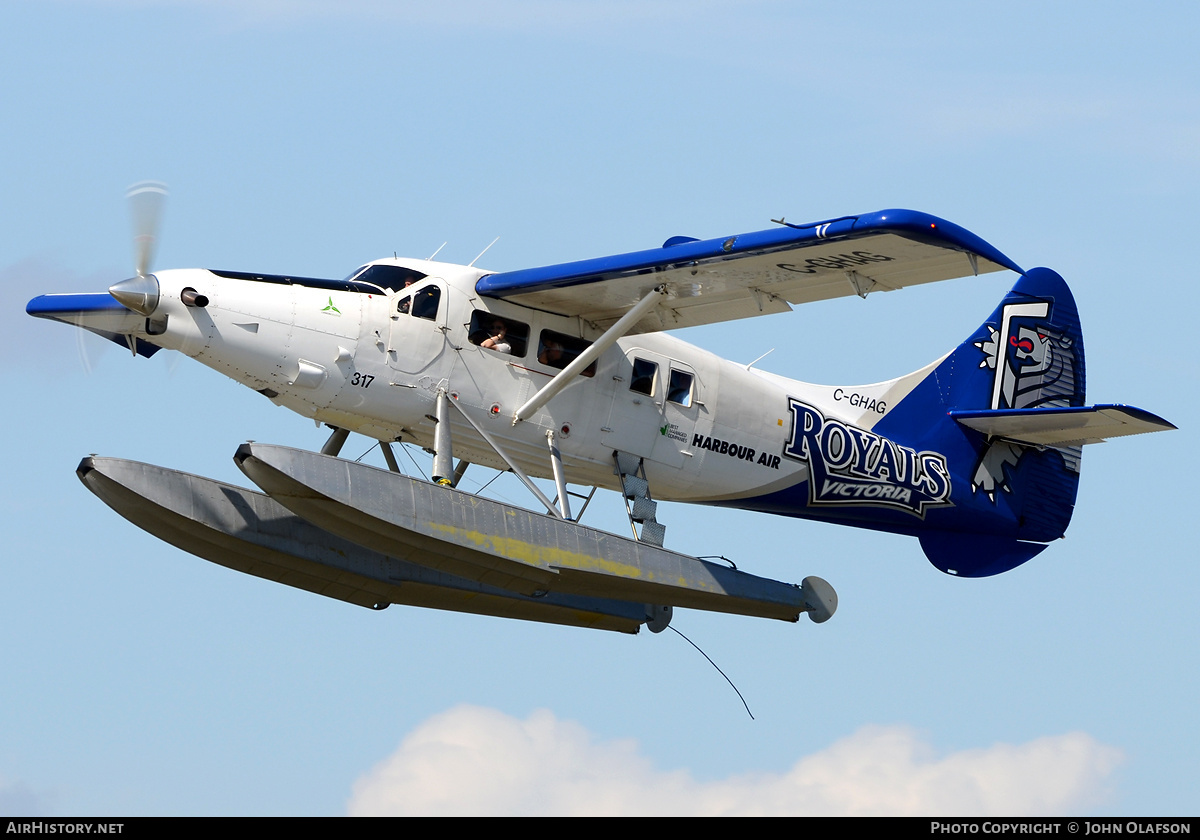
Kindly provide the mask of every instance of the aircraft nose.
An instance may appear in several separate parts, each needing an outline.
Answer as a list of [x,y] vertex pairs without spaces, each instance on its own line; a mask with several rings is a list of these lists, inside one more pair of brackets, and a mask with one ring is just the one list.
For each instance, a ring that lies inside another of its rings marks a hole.
[[160,289],[158,280],[152,273],[133,277],[114,284],[108,290],[112,297],[129,309],[143,315],[150,316],[155,310],[159,303]]

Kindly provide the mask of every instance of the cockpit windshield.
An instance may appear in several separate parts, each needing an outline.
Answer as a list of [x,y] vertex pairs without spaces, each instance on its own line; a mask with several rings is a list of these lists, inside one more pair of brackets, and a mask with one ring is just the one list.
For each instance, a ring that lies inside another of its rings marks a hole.
[[348,283],[356,278],[358,274],[368,267],[367,265],[363,265],[358,267],[344,278],[343,277],[343,282]]
[[376,264],[362,266],[349,275],[345,280],[372,284],[382,288],[397,291],[402,289],[428,276],[416,270],[394,265]]

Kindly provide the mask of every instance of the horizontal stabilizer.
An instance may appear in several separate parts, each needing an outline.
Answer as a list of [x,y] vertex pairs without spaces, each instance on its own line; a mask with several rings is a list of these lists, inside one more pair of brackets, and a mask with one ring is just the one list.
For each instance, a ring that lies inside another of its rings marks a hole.
[[1151,413],[1135,407],[1119,405],[1098,405],[1079,407],[979,410],[952,410],[948,414],[959,423],[986,435],[1038,446],[1072,446],[1102,442],[1110,438],[1176,429],[1174,425]]

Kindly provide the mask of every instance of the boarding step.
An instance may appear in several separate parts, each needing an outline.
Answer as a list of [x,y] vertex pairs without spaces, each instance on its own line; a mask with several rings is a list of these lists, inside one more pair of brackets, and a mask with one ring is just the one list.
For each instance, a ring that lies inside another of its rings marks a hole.
[[665,526],[656,521],[657,503],[652,499],[642,458],[618,450],[614,455],[614,473],[620,477],[627,512],[634,535],[641,542],[656,546],[664,546]]

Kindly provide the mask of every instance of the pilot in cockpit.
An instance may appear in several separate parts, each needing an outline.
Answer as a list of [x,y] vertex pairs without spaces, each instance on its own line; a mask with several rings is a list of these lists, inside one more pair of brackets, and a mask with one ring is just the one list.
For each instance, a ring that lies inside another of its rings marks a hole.
[[[405,314],[409,313],[411,302],[411,295],[403,299],[400,303],[398,309],[400,313]],[[411,286],[416,282],[417,278],[411,277],[404,281],[401,291]]]

